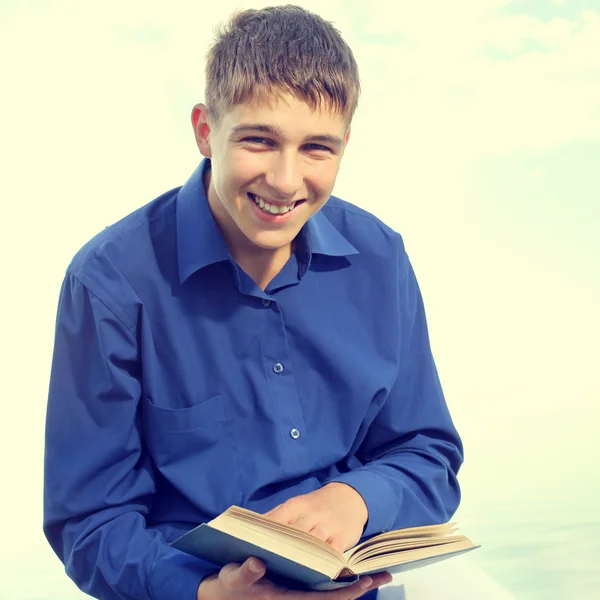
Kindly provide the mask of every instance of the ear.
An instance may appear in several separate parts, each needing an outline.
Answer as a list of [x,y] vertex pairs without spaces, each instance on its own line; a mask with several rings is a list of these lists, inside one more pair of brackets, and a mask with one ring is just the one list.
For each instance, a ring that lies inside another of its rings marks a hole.
[[348,129],[345,136],[344,143],[344,151],[349,141],[351,133],[351,127],[348,127]]
[[203,104],[198,104],[193,107],[191,115],[191,120],[197,145],[202,155],[210,159],[212,154],[210,144],[210,139],[211,127],[209,121],[207,107]]

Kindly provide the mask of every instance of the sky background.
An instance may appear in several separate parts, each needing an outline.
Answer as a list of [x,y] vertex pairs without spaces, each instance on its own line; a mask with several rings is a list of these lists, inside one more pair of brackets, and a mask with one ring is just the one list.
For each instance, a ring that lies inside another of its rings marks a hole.
[[[332,0],[296,2],[334,22],[356,55],[364,89],[334,193],[374,213],[403,235],[424,295],[433,349],[449,404],[466,446],[466,463],[460,475],[465,498],[457,516],[464,531],[485,545],[473,559],[521,598],[597,598],[600,525],[597,497],[600,487],[598,438],[600,419],[600,0],[470,0],[442,1]],[[0,409],[0,463],[4,490],[0,497],[4,543],[0,549],[0,596],[15,600],[83,597],[66,578],[41,533],[43,429],[59,284],[72,255],[96,232],[164,192],[183,183],[199,162],[189,118],[192,105],[204,99],[204,56],[216,26],[236,8],[263,7],[270,2],[130,1],[0,1],[0,187],[4,215],[0,245],[4,285],[0,347],[5,398]]]

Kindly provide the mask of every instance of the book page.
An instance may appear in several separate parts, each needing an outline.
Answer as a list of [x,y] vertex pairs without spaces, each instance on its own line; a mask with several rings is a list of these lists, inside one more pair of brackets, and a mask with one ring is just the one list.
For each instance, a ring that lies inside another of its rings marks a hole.
[[405,552],[409,550],[415,549],[432,547],[466,540],[467,538],[461,535],[458,535],[434,540],[418,539],[413,539],[409,541],[390,541],[386,543],[367,547],[362,549],[358,552],[353,553],[348,563],[355,564],[358,562],[378,556],[384,556],[392,553]]
[[472,549],[477,547],[471,540],[465,538],[460,540],[439,544],[435,546],[431,546],[379,555],[352,563],[349,565],[353,573],[358,575],[376,570],[384,570],[396,566],[418,561],[424,559],[441,556],[445,554],[452,554],[456,552]]
[[232,507],[208,523],[209,526],[240,539],[258,546],[322,573],[332,578],[344,567],[345,561],[342,555],[325,542],[308,533],[289,525],[285,525],[263,516],[237,507]]
[[326,552],[336,557],[340,562],[344,562],[343,556],[327,543],[311,534],[291,525],[283,524],[263,515],[236,506],[232,506],[214,521],[225,515],[231,516],[238,522],[243,522],[247,523],[251,526],[260,526],[261,529],[267,529],[277,536],[281,535],[286,537],[290,536],[306,543],[317,547],[322,551]]
[[344,553],[344,557],[348,563],[353,556],[371,546],[380,546],[392,542],[405,540],[416,544],[418,540],[425,539],[432,540],[441,539],[455,532],[456,530],[455,523],[444,523],[446,524],[432,525],[396,530],[377,535],[362,543],[350,549]]

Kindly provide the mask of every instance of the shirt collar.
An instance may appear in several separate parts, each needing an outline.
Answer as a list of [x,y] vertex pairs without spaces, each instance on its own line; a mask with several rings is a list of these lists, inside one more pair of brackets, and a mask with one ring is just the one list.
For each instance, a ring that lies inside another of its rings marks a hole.
[[[204,187],[204,176],[212,162],[205,157],[178,193],[176,203],[177,243],[178,261],[180,282],[182,283],[193,273],[211,264],[232,259],[224,239],[210,208]],[[330,256],[346,256],[358,254],[358,250],[337,230],[322,211],[319,211],[309,219],[300,232],[299,246],[310,256],[315,253]]]
[[347,256],[359,253],[357,249],[341,234],[329,220],[321,209],[310,218],[301,231],[301,235],[303,235],[306,248],[309,254],[321,254],[329,256]]
[[210,167],[210,160],[205,158],[178,192],[176,203],[177,242],[178,261],[180,282],[182,283],[193,273],[211,264],[232,259],[230,253],[210,208],[204,187],[204,175]]

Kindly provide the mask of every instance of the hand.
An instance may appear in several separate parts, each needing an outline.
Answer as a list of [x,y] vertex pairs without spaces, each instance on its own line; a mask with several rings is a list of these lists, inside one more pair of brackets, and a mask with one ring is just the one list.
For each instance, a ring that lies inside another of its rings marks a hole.
[[313,492],[292,498],[265,514],[281,523],[290,524],[312,534],[328,543],[337,550],[342,553],[353,547],[359,542],[368,518],[368,510],[362,496],[350,486],[342,483],[332,482]]
[[278,586],[264,578],[265,572],[265,565],[256,558],[250,558],[241,565],[231,563],[222,568],[219,574],[206,577],[201,583],[197,592],[197,600],[354,600],[371,590],[390,582],[392,578],[389,573],[381,573],[370,576],[364,576],[358,582],[347,587],[325,592],[313,592],[290,590]]

